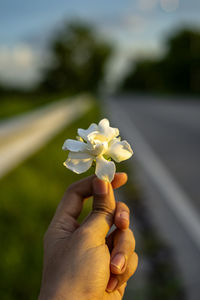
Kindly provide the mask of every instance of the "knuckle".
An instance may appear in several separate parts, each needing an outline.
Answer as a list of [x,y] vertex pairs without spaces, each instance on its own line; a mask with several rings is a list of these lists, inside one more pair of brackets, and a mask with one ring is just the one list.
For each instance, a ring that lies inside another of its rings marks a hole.
[[138,255],[134,252],[130,260],[130,261],[127,266],[127,270],[126,270],[129,277],[133,275],[135,272],[137,268],[138,264]]
[[113,209],[109,208],[109,207],[102,203],[103,204],[98,204],[98,206],[95,206],[93,211],[96,212],[98,212],[106,214],[113,214]]
[[129,258],[133,252],[135,248],[135,243],[129,240],[127,241],[126,242],[125,251],[128,256]]
[[127,229],[123,231],[119,230],[116,230],[116,232],[114,244],[115,247],[119,248],[125,252],[126,255],[127,253],[129,257],[133,252],[135,248],[135,239],[133,233],[130,229]]
[[93,211],[94,214],[102,214],[106,216],[109,220],[112,220],[114,215],[114,210],[106,205],[107,204],[102,203],[98,203],[100,204],[94,206]]
[[127,233],[127,235],[130,236],[128,237],[132,239],[133,237],[133,231],[129,228],[128,227],[126,231]]
[[133,232],[129,227],[126,231],[127,236],[126,237],[127,240],[131,242],[131,243],[135,245],[135,238]]
[[77,182],[72,183],[68,188],[67,187],[66,194],[70,194],[70,193],[74,192],[75,188],[76,190]]
[[135,272],[135,268],[131,267],[133,266],[128,265],[126,269],[126,278],[130,278]]
[[124,239],[124,244],[127,246],[125,246],[128,252],[131,253],[134,251],[135,247],[135,239],[133,233],[130,229],[127,229],[126,235]]
[[130,210],[128,206],[124,203],[122,202],[118,202],[118,209],[120,210],[124,210],[128,212],[130,215]]

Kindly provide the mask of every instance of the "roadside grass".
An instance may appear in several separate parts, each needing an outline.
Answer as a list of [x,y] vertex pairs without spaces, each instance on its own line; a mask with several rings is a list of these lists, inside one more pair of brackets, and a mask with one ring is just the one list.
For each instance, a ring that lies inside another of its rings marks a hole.
[[[87,128],[89,124],[100,119],[100,111],[98,106],[95,102],[93,108],[77,121],[66,128],[55,138],[34,155],[27,160],[0,181],[0,234],[2,238],[0,250],[0,273],[2,274],[0,284],[0,299],[11,300],[36,299],[39,292],[39,288],[41,279],[43,239],[44,234],[59,202],[62,197],[65,190],[71,183],[91,174],[94,170],[90,170],[82,175],[78,175],[66,169],[62,164],[66,159],[67,153],[61,150],[62,144],[66,138],[75,138],[77,128]],[[91,201],[87,201],[85,207],[82,218],[86,215],[91,205]]]
[[66,94],[46,95],[6,95],[0,97],[0,121],[1,121],[7,118],[11,117],[30,111],[50,102],[56,101],[70,96],[70,95]]

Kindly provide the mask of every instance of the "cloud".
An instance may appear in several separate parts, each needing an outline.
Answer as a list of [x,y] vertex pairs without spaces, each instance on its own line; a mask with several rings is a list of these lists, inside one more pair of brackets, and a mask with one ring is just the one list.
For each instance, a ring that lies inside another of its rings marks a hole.
[[138,0],[137,3],[139,10],[144,11],[151,11],[155,9],[158,3],[158,0]]
[[160,0],[160,4],[162,9],[167,12],[172,12],[176,11],[179,7],[179,0]]
[[40,53],[33,48],[28,45],[24,44],[17,44],[12,47],[9,47],[5,45],[0,45],[0,81],[7,85],[12,86],[18,86],[27,88],[33,86],[37,83],[40,78],[40,65],[42,60]]
[[145,30],[150,22],[149,19],[145,18],[141,15],[139,14],[130,14],[132,15],[128,15],[122,18],[121,26],[125,26],[124,27],[125,30],[129,30],[132,33],[137,32],[141,32]]

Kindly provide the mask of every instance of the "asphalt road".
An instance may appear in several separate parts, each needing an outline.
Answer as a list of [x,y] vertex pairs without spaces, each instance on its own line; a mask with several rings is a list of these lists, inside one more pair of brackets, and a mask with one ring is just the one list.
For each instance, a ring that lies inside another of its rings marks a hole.
[[132,119],[134,123],[162,161],[167,167],[177,181],[188,195],[196,209],[200,212],[200,189],[199,185],[200,177],[200,102],[182,102],[182,103],[175,101],[157,101],[133,98],[134,99],[123,99],[123,104],[126,108],[126,112],[132,115]]
[[186,292],[186,299],[193,300],[199,299],[200,289],[200,278],[199,274],[200,264],[200,189],[199,185],[200,171],[200,102],[190,100],[190,99],[182,101],[170,99],[160,99],[156,100],[149,97],[134,96],[109,98],[105,102],[107,109],[108,116],[111,120],[111,125],[119,127],[123,136],[130,142],[135,150],[135,158],[130,163],[136,171],[137,176],[148,211],[156,230],[172,249],[177,263],[177,267],[183,282]]

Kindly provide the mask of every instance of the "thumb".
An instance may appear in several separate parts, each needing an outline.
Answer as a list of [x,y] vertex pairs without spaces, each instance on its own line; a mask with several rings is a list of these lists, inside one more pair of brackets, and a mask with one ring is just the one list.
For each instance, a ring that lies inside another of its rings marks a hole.
[[93,199],[93,208],[91,213],[88,217],[83,226],[85,227],[89,227],[91,230],[93,234],[98,240],[103,241],[105,238],[111,226],[113,225],[114,221],[115,208],[116,206],[113,189],[111,184],[108,182],[103,181],[98,178],[95,178],[92,183]]

